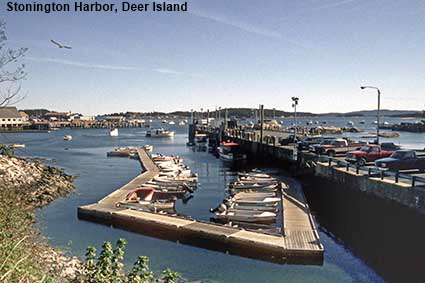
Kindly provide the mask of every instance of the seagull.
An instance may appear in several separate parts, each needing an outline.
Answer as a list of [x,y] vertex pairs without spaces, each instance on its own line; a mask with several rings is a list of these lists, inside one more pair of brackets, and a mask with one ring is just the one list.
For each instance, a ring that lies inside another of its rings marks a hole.
[[73,49],[71,48],[73,47],[67,46],[66,46],[54,40],[49,40],[59,48]]

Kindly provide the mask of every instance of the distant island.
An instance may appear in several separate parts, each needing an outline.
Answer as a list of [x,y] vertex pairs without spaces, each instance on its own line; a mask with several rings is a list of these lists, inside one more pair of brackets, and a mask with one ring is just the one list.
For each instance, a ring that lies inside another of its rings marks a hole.
[[[126,112],[103,114],[100,116],[121,116],[127,118],[139,119],[148,117],[155,118],[169,117],[186,118],[191,116],[191,111],[157,112],[134,112],[128,111]],[[341,117],[358,117],[377,116],[377,110],[362,110],[360,111],[356,111],[344,113],[333,112],[325,113],[297,112],[297,116],[304,117],[322,117],[326,116]],[[251,118],[259,115],[259,110],[251,108],[226,108],[220,110],[220,116],[223,117],[226,110],[228,117],[245,118]],[[425,111],[399,110],[392,110],[384,109],[380,111],[382,116],[404,118],[425,118]],[[274,109],[264,109],[266,119],[267,118],[293,117],[293,112]],[[24,109],[19,111],[24,112],[31,117],[43,117],[47,113],[59,113],[59,112],[46,109]],[[217,117],[219,110],[209,111],[209,117]],[[207,115],[207,111],[202,112],[198,111],[197,114],[201,114],[206,117]]]

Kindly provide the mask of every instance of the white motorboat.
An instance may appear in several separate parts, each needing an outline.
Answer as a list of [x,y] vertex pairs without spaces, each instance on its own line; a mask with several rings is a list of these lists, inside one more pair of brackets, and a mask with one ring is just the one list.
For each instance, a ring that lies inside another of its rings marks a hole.
[[272,223],[276,221],[277,215],[276,213],[264,211],[265,212],[257,211],[235,210],[231,210],[233,211],[215,212],[216,217],[218,220],[233,221],[237,221],[253,223]]
[[173,121],[171,121],[167,124],[171,125],[175,125],[175,122]]
[[160,128],[158,129],[151,129],[146,132],[146,137],[153,137],[164,138],[173,137],[174,135],[174,131],[170,131]]
[[143,148],[148,152],[152,152],[153,150],[153,146],[151,145],[144,145]]
[[25,148],[25,144],[11,144],[9,147],[14,149]]
[[117,137],[119,134],[118,129],[116,128],[111,128],[109,134],[111,137]]
[[62,138],[66,141],[71,141],[72,140],[72,136],[70,135],[66,135]]
[[231,201],[240,205],[246,205],[265,206],[275,206],[279,203],[281,199],[276,197],[268,197],[264,198],[240,198],[236,199],[232,198]]

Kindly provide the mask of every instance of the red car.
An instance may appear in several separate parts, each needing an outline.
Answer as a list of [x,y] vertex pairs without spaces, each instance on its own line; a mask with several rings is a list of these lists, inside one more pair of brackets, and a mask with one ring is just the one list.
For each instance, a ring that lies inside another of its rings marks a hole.
[[362,146],[357,150],[348,152],[345,159],[346,161],[358,164],[360,166],[364,166],[366,163],[375,161],[382,158],[388,157],[394,153],[394,151],[390,150],[382,150],[380,145],[375,145],[369,144],[371,145],[366,145]]

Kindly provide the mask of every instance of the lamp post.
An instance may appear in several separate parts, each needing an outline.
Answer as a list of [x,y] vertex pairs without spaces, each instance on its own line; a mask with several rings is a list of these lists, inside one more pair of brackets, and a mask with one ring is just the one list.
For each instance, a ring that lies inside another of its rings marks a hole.
[[369,88],[377,90],[378,97],[378,101],[377,118],[377,128],[376,130],[377,134],[376,141],[378,145],[379,143],[379,135],[380,117],[380,98],[381,92],[379,88],[372,86],[361,86],[360,88],[363,90],[367,88]]
[[296,160],[297,160],[297,146],[296,142],[297,136],[296,138],[297,132],[297,125],[296,112],[296,108],[298,104],[299,98],[297,97],[292,97],[291,100],[293,101],[292,106],[294,109],[294,144],[293,159]]

